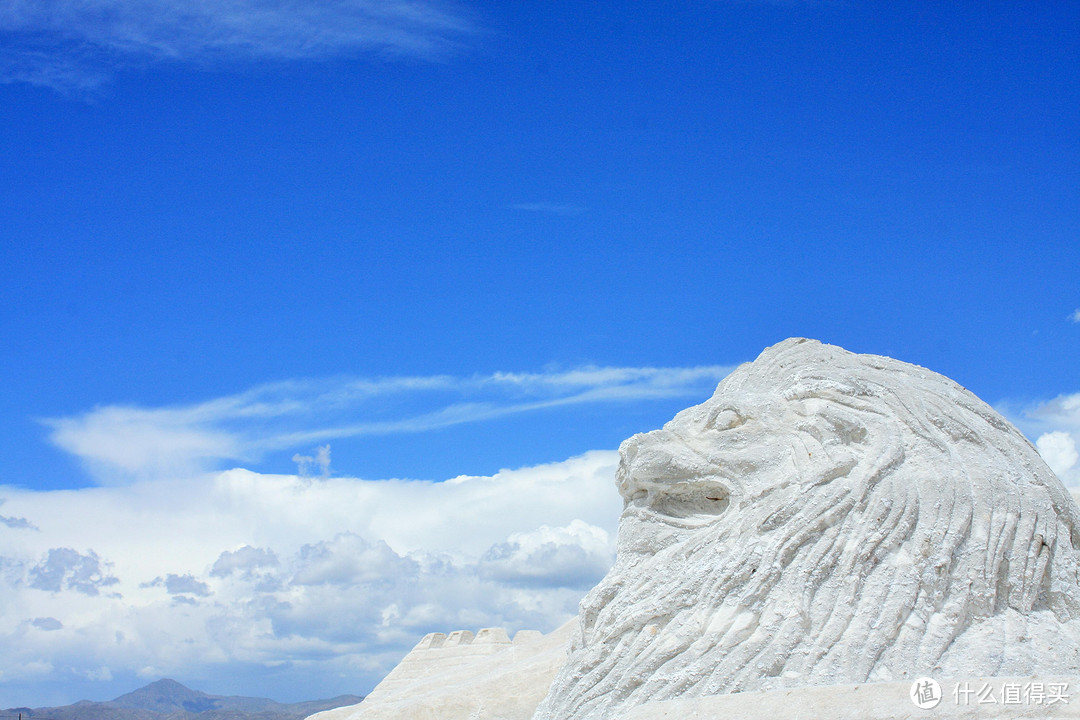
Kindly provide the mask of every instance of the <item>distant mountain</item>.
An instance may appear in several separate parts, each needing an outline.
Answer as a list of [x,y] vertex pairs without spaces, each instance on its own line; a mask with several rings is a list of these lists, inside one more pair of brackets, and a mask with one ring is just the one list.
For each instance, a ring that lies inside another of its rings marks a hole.
[[15,708],[2,711],[4,715],[21,714],[23,718],[44,720],[302,720],[311,714],[325,710],[359,703],[364,697],[351,695],[344,695],[329,699],[286,704],[267,699],[237,696],[217,696],[190,689],[173,680],[163,679],[107,702],[81,701],[68,706],[37,708]]

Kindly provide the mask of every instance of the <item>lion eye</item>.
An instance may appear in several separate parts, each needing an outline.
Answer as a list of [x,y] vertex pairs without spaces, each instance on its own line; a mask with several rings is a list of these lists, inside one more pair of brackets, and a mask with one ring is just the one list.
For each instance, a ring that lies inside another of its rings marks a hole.
[[744,418],[735,410],[731,408],[726,408],[717,412],[711,416],[706,424],[706,429],[723,430],[728,430],[743,424]]

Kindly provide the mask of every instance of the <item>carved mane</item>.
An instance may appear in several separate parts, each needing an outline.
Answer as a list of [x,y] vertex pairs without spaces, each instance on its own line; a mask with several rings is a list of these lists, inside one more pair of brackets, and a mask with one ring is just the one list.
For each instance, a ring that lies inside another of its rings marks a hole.
[[[989,406],[949,379],[925,369],[883,357],[854,354],[812,341],[788,340],[729,375],[706,404],[682,412],[661,431],[631,438],[622,446],[619,485],[626,504],[620,526],[619,557],[613,570],[581,603],[581,625],[570,658],[535,718],[614,718],[619,707],[643,702],[769,688],[895,680],[929,674],[945,677],[1076,673],[1080,662],[1077,506],[1028,441]],[[732,429],[726,436],[711,425],[719,414]]]

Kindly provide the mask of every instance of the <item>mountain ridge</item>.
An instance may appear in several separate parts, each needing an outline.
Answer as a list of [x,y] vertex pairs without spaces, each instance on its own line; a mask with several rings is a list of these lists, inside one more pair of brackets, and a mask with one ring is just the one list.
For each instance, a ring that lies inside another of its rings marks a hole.
[[267,698],[213,695],[189,688],[173,679],[161,679],[111,700],[102,702],[83,700],[64,706],[29,708],[11,708],[1,711],[7,715],[15,714],[27,719],[36,718],[40,720],[302,720],[313,713],[360,702],[364,696],[343,695],[332,698],[291,703],[281,703]]

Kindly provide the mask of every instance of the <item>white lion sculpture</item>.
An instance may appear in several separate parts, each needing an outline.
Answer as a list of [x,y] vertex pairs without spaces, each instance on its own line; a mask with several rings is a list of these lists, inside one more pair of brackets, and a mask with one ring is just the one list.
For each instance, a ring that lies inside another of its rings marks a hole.
[[1075,673],[1080,667],[1080,607],[1078,510],[1071,497],[1024,437],[989,406],[951,380],[919,366],[795,338],[773,346],[726,377],[709,401],[681,412],[662,429],[623,442],[617,482],[624,501],[615,567],[581,603],[580,623],[569,658],[534,718],[556,720],[617,717],[628,707],[651,701],[762,689],[899,680],[930,674],[940,678]]

